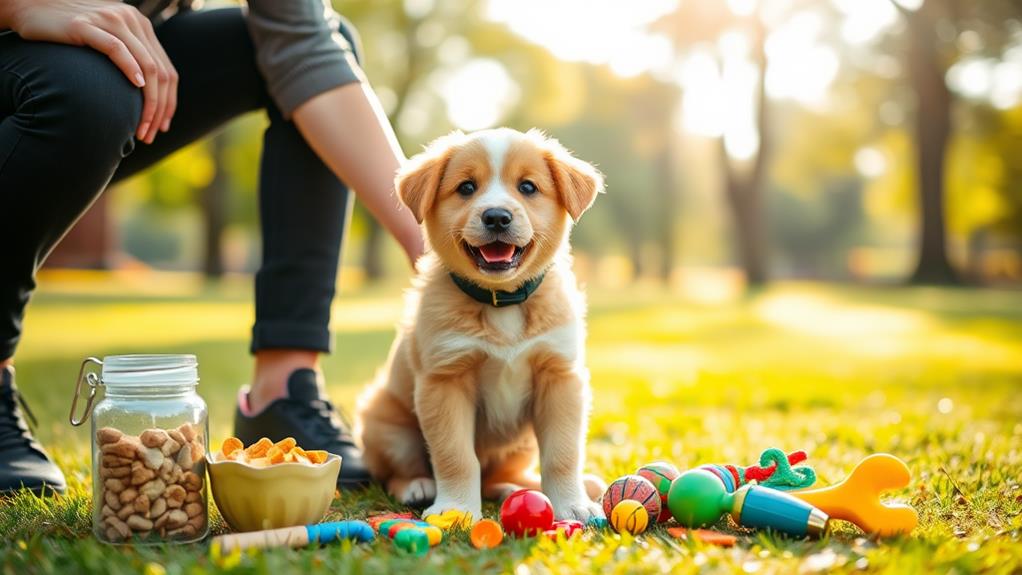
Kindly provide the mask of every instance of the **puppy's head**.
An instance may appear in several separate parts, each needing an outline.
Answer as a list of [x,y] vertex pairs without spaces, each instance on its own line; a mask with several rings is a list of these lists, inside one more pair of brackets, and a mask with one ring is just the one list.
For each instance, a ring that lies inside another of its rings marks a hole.
[[424,223],[430,245],[450,271],[467,278],[487,289],[515,289],[547,267],[565,241],[571,220],[577,220],[603,189],[603,178],[593,166],[574,157],[556,141],[535,130],[524,133],[504,128],[467,134],[456,132],[435,141],[422,153],[413,158],[399,173],[396,182],[399,195],[420,223]]

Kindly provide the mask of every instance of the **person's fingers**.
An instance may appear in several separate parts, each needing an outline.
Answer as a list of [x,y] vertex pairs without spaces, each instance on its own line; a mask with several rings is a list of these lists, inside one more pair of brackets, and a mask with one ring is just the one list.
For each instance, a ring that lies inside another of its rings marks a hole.
[[143,108],[136,134],[138,140],[149,143],[148,135],[152,132],[152,127],[158,111],[162,108],[160,99],[161,93],[160,69],[159,65],[142,42],[125,22],[119,22],[112,25],[108,31],[118,37],[123,42],[140,66],[145,79],[145,84],[143,88]]
[[153,127],[154,131],[157,129],[162,132],[168,132],[170,123],[176,109],[177,95],[177,83],[176,72],[172,67],[166,68],[166,78],[161,84],[163,92],[162,98],[164,102],[164,108],[157,117]]
[[170,122],[176,110],[178,77],[175,69],[153,33],[151,37],[150,44],[154,53],[158,53],[157,57],[162,64],[161,88],[163,92],[162,97],[164,107],[156,117],[153,128],[165,132],[169,130]]
[[168,91],[169,83],[165,76],[166,72],[161,69],[161,77],[159,101],[160,103],[154,116],[153,122],[145,139],[146,143],[151,143],[159,133],[166,119],[166,115],[168,100]]
[[138,62],[122,41],[112,34],[102,29],[87,23],[81,22],[74,25],[78,28],[73,32],[83,44],[104,54],[116,65],[135,86],[142,88],[146,85],[144,74]]
[[[128,8],[124,21],[124,26],[133,37],[127,43],[134,53],[135,46],[140,51],[144,51],[147,58],[152,62],[153,68],[151,74],[155,81],[148,81],[156,85],[155,96],[155,106],[150,117],[146,117],[143,113],[143,123],[147,124],[143,131],[141,123],[139,129],[140,134],[139,139],[148,144],[153,142],[165,118],[168,101],[167,97],[169,74],[168,70],[169,62],[151,30],[151,23],[134,8]],[[151,75],[147,73],[147,80]]]
[[171,68],[170,77],[168,85],[168,107],[166,116],[161,126],[162,131],[166,132],[169,131],[172,118],[176,112],[178,97],[178,92],[179,78],[176,69]]
[[147,52],[156,64],[156,73],[159,83],[158,103],[148,130],[141,138],[146,143],[152,143],[158,133],[167,122],[170,103],[170,74],[172,67],[162,47],[156,38],[150,22],[136,10],[131,10],[126,23],[131,31],[145,48]]
[[160,131],[167,132],[177,107],[178,74],[156,35],[152,25],[148,19],[142,18],[141,26],[147,40],[150,52],[162,65],[166,73],[165,83],[166,87],[166,95],[165,106],[162,116],[157,116],[156,118]]
[[149,125],[142,137],[142,141],[148,144],[152,143],[159,131],[166,110],[167,102],[167,83],[166,72],[163,66],[157,61],[157,69],[156,74],[159,84],[159,89],[156,96],[156,106]]

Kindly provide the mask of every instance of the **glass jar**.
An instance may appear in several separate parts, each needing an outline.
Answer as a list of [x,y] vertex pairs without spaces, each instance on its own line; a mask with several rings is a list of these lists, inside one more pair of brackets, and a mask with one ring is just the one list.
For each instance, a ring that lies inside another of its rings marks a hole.
[[[72,425],[81,425],[88,416],[98,389],[103,388],[102,398],[92,410],[93,530],[98,539],[111,543],[195,542],[208,535],[208,510],[205,468],[208,432],[207,406],[195,390],[198,383],[197,362],[195,355],[118,355],[84,360],[78,380],[70,416]],[[83,382],[89,386],[84,413],[79,420],[75,416]],[[102,368],[98,375],[90,363]]]

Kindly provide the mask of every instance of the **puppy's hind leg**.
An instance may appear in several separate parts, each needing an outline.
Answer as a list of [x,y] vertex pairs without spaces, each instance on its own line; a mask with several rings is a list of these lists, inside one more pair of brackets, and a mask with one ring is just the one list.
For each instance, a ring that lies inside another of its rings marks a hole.
[[389,494],[402,504],[414,507],[424,507],[433,502],[436,496],[435,482],[430,474],[424,441],[417,429],[412,429],[381,423],[366,427],[377,435],[379,442],[379,449],[387,459],[388,466],[392,471],[386,482],[386,487]]
[[607,488],[606,482],[601,478],[592,474],[583,474],[583,481],[587,495],[593,501],[600,501]]
[[417,508],[424,508],[434,501],[436,496],[436,487],[435,480],[430,477],[407,478],[403,477],[395,477],[387,482],[387,491],[397,500],[404,505]]
[[417,507],[424,507],[432,502],[436,495],[435,483],[430,472],[426,447],[415,416],[404,407],[385,388],[376,388],[362,398],[359,425],[357,432],[364,450],[364,459],[372,475],[383,482],[389,494],[402,504]]
[[487,471],[484,475],[482,485],[482,495],[484,499],[501,502],[509,495],[514,492],[523,489],[541,490],[540,476],[532,471],[537,459],[537,450],[534,444],[510,454],[506,457],[487,466]]

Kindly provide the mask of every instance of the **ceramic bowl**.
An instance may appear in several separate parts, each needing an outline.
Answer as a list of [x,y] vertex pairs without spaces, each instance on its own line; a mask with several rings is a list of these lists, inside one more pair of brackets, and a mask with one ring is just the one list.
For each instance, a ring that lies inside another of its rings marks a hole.
[[323,519],[335,495],[336,483],[341,465],[341,457],[331,453],[325,463],[313,465],[302,463],[282,463],[264,467],[256,467],[237,461],[213,461],[207,457],[207,466],[213,498],[223,518],[233,530],[243,532],[317,523]]

